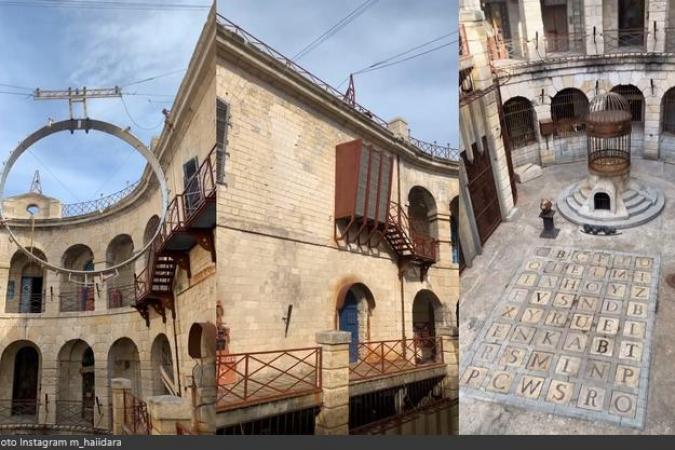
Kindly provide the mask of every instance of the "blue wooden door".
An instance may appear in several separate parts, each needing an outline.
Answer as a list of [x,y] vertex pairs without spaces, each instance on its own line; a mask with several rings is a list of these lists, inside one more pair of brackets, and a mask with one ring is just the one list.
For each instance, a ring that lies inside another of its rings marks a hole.
[[349,349],[350,362],[354,362],[358,360],[359,331],[358,314],[358,302],[350,290],[347,295],[343,307],[340,312],[339,323],[340,331],[346,331],[351,333],[351,339]]

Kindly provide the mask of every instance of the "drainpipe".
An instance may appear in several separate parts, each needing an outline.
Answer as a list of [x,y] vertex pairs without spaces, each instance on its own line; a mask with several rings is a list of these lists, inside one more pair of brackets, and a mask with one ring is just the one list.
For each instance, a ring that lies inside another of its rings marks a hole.
[[179,356],[177,336],[176,327],[177,303],[177,299],[174,299],[174,314],[172,314],[172,318],[174,339],[175,353],[176,365],[177,387],[178,395],[182,397],[181,377],[180,368]]
[[[401,322],[402,332],[402,339],[406,340],[405,317],[405,297],[403,275],[401,272],[399,275],[400,288],[401,310],[401,316],[402,324]],[[402,207],[401,198],[401,174],[400,155],[396,154],[397,170],[397,200],[400,208]],[[400,266],[399,269],[400,272]]]

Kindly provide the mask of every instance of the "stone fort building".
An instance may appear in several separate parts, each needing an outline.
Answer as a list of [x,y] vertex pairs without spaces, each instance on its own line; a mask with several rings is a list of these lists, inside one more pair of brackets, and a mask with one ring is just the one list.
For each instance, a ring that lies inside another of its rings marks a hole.
[[[148,146],[162,166],[171,198],[162,222],[161,187],[148,166],[140,179],[119,193],[84,204],[65,205],[35,187],[25,194],[3,200],[3,213],[18,241],[14,242],[4,229],[0,245],[0,331],[0,427],[7,432],[27,431],[158,434],[349,433],[449,433],[457,424],[457,303],[459,294],[458,167],[455,150],[411,138],[405,119],[385,121],[297,66],[214,12],[210,13],[161,134]],[[148,243],[150,248],[130,264],[99,277],[73,276],[51,270],[37,259],[82,272],[114,266],[137,254]]]

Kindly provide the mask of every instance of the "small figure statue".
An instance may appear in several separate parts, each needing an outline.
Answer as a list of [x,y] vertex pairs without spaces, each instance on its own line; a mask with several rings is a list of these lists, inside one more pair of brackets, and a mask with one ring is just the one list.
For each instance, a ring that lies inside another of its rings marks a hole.
[[553,205],[551,200],[542,198],[540,204],[540,208],[542,213],[547,213],[551,210]]
[[552,201],[549,199],[542,198],[540,202],[540,206],[541,212],[538,216],[542,219],[544,228],[540,235],[541,238],[555,239],[559,231],[554,224],[554,219],[555,211],[552,209],[553,205]]

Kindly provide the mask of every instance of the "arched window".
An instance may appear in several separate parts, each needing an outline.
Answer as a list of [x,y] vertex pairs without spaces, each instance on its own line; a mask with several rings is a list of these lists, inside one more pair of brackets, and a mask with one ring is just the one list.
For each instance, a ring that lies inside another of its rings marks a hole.
[[535,116],[533,107],[531,102],[523,97],[514,97],[505,102],[503,108],[504,118],[508,135],[509,136],[512,148],[516,149],[530,144],[536,142],[535,123]]
[[[84,277],[80,279],[75,280],[65,274],[61,274],[59,287],[60,307],[60,311],[64,312],[81,311],[93,311],[95,302],[95,291],[92,278],[87,278],[85,283]],[[70,269],[85,271],[90,271],[94,270],[94,256],[92,250],[87,246],[83,244],[75,244],[67,249],[63,256],[62,261],[63,267]]]
[[662,104],[662,128],[663,132],[671,133],[675,133],[675,87],[668,90],[663,97]]
[[153,373],[153,395],[176,395],[177,390],[174,384],[174,369],[171,349],[169,341],[165,334],[160,333],[155,339],[151,347],[151,362]]
[[443,307],[437,296],[432,292],[428,290],[419,291],[413,300],[412,315],[413,334],[419,353],[417,356],[418,362],[424,363],[433,361],[440,355],[440,347],[436,338],[436,327],[443,324]]
[[[115,308],[132,305],[135,297],[134,282],[134,265],[130,263],[118,269],[117,275],[106,282],[108,297],[108,308]],[[121,234],[112,239],[108,246],[106,253],[106,258],[107,266],[110,267],[127,260],[133,256],[134,245],[131,237],[126,234]]]
[[[10,267],[7,287],[6,306],[6,312],[13,313],[40,313],[44,311],[45,270],[22,252],[18,250],[13,256],[10,262]],[[36,248],[29,248],[27,249],[34,255],[46,261],[46,257],[42,251]]]
[[611,89],[611,92],[617,93],[623,96],[628,101],[632,117],[632,123],[644,123],[644,109],[645,105],[644,96],[640,90],[635,85],[617,85]]
[[588,107],[589,103],[585,94],[580,90],[573,88],[568,88],[560,91],[551,99],[551,117],[554,125],[555,135],[561,137],[571,136],[584,132],[584,120],[588,112]]

